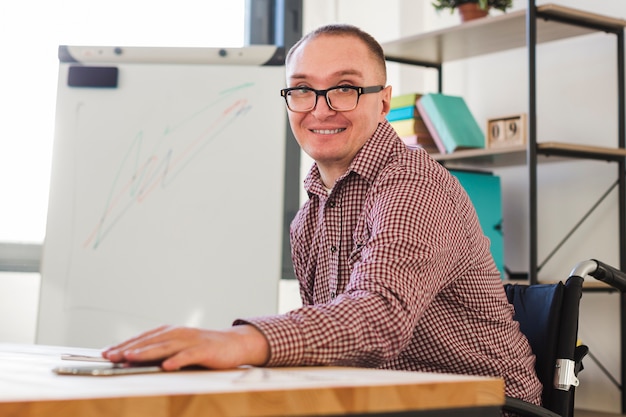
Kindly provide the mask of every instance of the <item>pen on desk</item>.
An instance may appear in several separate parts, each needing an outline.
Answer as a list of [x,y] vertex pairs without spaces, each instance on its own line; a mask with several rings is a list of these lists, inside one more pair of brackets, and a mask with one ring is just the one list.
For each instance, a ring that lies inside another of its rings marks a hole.
[[61,357],[62,360],[84,361],[91,362],[110,362],[109,360],[104,358],[100,356],[95,356],[76,354],[62,354]]

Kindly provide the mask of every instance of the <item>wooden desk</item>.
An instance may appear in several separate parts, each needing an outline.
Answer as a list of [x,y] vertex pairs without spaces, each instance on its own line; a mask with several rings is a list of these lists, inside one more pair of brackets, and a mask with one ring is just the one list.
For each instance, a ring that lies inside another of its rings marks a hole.
[[499,406],[504,402],[503,383],[500,379],[410,372],[333,367],[283,368],[243,368],[226,371],[214,371],[206,370],[105,377],[56,375],[50,370],[56,366],[89,363],[60,360],[61,353],[95,355],[97,351],[89,349],[78,349],[33,345],[0,344],[0,415],[4,417],[74,416],[87,417],[130,417],[265,416],[340,415],[345,413],[376,414],[404,413],[415,410],[419,415],[464,415],[499,416]]

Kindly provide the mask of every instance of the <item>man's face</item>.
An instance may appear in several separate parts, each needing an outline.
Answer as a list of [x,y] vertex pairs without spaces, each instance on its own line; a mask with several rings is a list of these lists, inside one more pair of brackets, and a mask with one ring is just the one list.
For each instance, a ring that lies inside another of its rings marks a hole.
[[[325,99],[319,95],[316,107],[308,113],[299,113],[288,111],[291,128],[301,148],[318,163],[320,170],[334,173],[340,175],[344,173],[357,153],[384,119],[389,110],[391,87],[387,87],[380,92],[361,95],[357,107],[351,111],[339,112],[329,108]],[[304,86],[319,90],[323,90],[340,85],[348,85],[366,87],[385,84],[384,76],[371,53],[359,38],[351,36],[322,35],[308,41],[297,49],[287,64],[287,81],[288,87]]]

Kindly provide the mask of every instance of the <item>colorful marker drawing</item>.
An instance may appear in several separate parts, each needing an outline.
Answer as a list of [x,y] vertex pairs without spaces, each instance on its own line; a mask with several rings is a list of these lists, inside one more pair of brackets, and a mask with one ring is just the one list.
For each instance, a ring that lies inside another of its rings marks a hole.
[[[206,147],[216,139],[223,136],[228,127],[238,120],[246,116],[253,106],[248,99],[242,97],[241,92],[254,86],[254,83],[245,83],[221,92],[217,98],[190,116],[172,126],[166,126],[158,138],[147,138],[144,131],[140,129],[130,144],[118,165],[105,203],[98,221],[83,243],[83,248],[96,250],[111,232],[115,226],[135,205],[140,204],[150,197],[156,190],[165,188],[173,182]],[[205,121],[199,118],[206,118],[207,124],[195,130],[192,135],[181,140],[171,140],[180,131],[198,120]],[[152,141],[154,142],[152,149],[144,155],[146,144]]]

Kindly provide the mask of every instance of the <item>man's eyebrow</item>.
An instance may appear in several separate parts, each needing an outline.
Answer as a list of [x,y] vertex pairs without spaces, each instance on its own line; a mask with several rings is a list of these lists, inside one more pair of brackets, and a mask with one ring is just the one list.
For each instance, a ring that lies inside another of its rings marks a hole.
[[[361,71],[354,69],[350,69],[348,70],[344,70],[338,71],[330,75],[334,77],[350,76],[354,76],[363,77],[363,73]],[[289,78],[293,80],[300,80],[309,78],[309,76],[305,73],[293,73]]]

